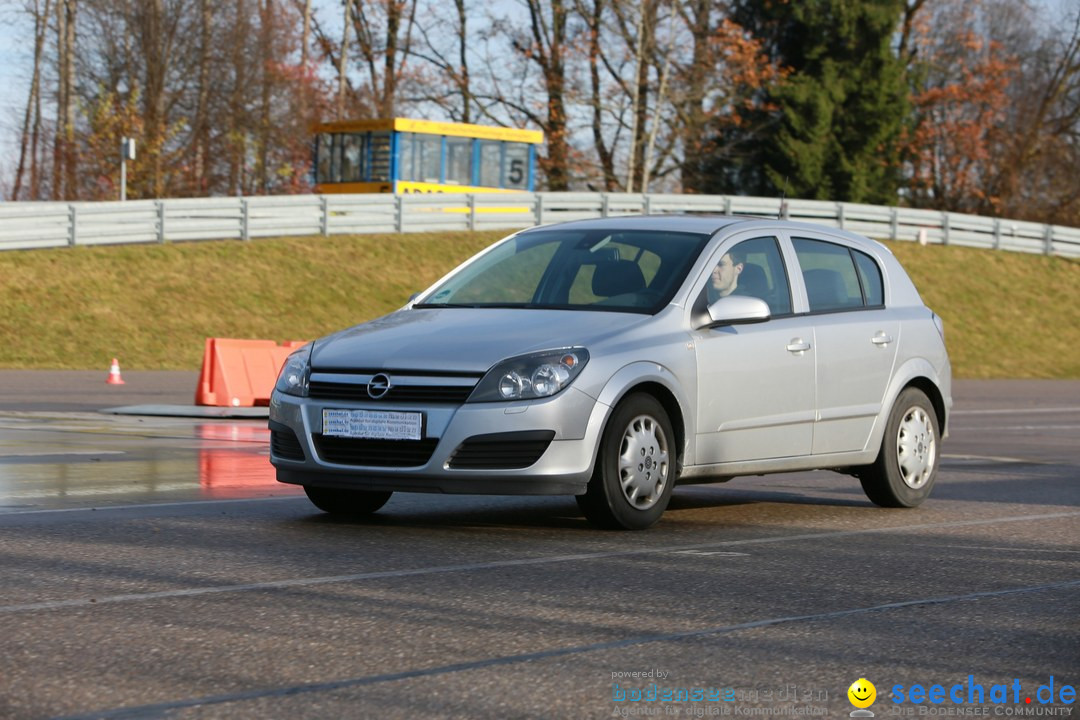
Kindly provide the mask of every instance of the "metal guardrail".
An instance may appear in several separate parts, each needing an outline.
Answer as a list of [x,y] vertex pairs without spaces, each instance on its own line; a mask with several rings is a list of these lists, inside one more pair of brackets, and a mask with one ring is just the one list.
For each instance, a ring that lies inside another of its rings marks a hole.
[[1080,228],[1076,228],[938,211],[835,202],[736,196],[597,193],[504,193],[496,194],[314,195],[229,198],[178,199],[83,203],[28,202],[0,203],[0,250],[47,248],[69,246],[231,239],[249,240],[256,237],[467,230],[509,229],[568,220],[637,214],[676,213],[709,213],[783,217],[843,228],[871,237],[1075,257],[1080,257]]

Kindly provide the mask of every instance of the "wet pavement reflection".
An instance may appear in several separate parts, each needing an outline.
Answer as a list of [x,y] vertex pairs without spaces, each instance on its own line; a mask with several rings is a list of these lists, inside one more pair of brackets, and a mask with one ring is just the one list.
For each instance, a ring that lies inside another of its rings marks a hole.
[[264,420],[218,420],[129,416],[107,416],[94,413],[8,413],[0,413],[0,512],[18,512],[111,505],[296,495],[298,489],[277,483],[269,459],[269,434]]

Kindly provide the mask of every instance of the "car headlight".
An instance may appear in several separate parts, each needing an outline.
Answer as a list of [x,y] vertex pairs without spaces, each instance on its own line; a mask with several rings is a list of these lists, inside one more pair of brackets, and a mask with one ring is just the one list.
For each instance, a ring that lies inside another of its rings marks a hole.
[[286,394],[301,397],[308,397],[310,369],[310,357],[312,349],[312,344],[308,344],[288,356],[282,367],[275,385],[276,390]]
[[535,399],[549,397],[558,393],[572,383],[589,359],[588,351],[583,348],[565,348],[523,355],[502,361],[491,368],[480,381],[470,396],[467,402],[493,402]]

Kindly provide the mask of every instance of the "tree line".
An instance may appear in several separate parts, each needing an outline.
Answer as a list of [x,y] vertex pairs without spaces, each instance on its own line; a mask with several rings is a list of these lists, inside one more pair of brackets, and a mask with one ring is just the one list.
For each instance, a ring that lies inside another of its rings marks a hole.
[[539,159],[542,188],[767,195],[905,205],[1080,225],[1080,7],[1059,18],[1029,0],[506,0],[496,4],[471,0],[0,0],[24,13],[33,32],[23,39],[30,83],[18,130],[18,156],[4,189],[12,200],[112,199],[118,196],[120,139],[133,136],[140,150],[128,169],[128,198],[309,192],[312,125],[324,120],[404,116],[542,129],[546,137]]

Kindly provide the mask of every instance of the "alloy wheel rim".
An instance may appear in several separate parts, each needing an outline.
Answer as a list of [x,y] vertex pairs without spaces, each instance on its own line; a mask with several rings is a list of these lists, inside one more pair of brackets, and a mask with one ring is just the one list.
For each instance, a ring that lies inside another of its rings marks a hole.
[[919,406],[913,406],[904,413],[897,432],[897,458],[899,470],[904,483],[911,489],[920,489],[929,481],[936,462],[936,440],[932,422],[927,412]]
[[669,474],[669,458],[667,438],[656,419],[647,415],[640,415],[631,420],[624,431],[620,444],[619,465],[619,483],[625,498],[631,506],[639,510],[646,510],[654,506],[659,500],[667,486]]

